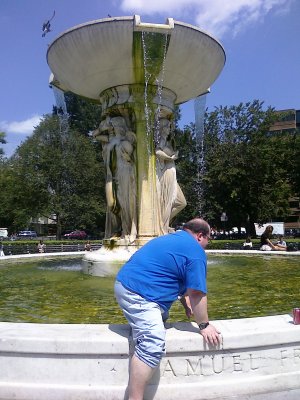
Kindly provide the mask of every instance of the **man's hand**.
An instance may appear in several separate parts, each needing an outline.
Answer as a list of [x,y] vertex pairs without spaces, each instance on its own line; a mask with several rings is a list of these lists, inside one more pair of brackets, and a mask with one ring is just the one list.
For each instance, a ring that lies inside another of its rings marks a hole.
[[205,341],[209,344],[216,345],[221,344],[221,338],[220,333],[213,325],[209,324],[205,329],[200,330],[200,334],[203,336]]

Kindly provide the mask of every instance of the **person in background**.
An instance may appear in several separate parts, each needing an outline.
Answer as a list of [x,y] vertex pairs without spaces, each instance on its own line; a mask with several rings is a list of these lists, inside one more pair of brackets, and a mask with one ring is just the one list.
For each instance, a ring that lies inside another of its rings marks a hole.
[[251,250],[253,246],[252,242],[250,237],[248,236],[243,244],[243,249],[246,250]]
[[91,244],[89,240],[85,245],[84,249],[86,250],[84,251],[91,251]]
[[38,252],[40,253],[44,253],[45,251],[45,247],[46,247],[42,240],[40,240],[37,246]]
[[3,240],[1,236],[0,241],[0,257],[5,256],[3,249],[3,247],[2,240]]
[[168,317],[169,309],[174,301],[180,298],[188,317],[192,314],[199,327],[199,332],[207,343],[217,346],[221,340],[220,333],[209,321],[207,307],[207,298],[206,275],[207,263],[205,249],[210,238],[210,227],[207,222],[200,218],[196,218],[184,224],[183,230],[167,234],[151,240],[138,250],[121,269],[117,275],[115,285],[115,296],[126,318],[131,326],[135,350],[130,363],[128,391],[128,400],[142,400],[146,386],[159,364],[164,353],[165,345],[165,331],[164,322]]
[[286,249],[287,248],[287,244],[286,243],[283,239],[283,235],[281,235],[280,234],[279,239],[277,242],[277,246],[283,247],[282,248],[282,249]]
[[261,243],[260,250],[265,251],[269,251],[273,250],[280,251],[285,251],[286,249],[286,247],[282,246],[279,244],[273,244],[271,240],[272,235],[273,231],[273,227],[272,225],[268,225],[265,229],[265,230],[261,236]]

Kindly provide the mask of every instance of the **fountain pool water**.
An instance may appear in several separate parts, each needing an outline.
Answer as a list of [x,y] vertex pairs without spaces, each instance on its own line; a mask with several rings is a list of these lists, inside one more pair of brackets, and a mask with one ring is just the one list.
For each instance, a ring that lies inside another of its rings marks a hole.
[[[82,274],[81,260],[60,258],[56,259],[20,262],[0,267],[0,309],[2,321],[15,322],[58,323],[86,323],[90,324],[109,323],[126,323],[113,295],[114,277],[98,277]],[[289,313],[292,308],[300,304],[299,286],[300,282],[300,273],[298,257],[277,256],[262,256],[208,255],[208,261],[209,313],[212,319],[223,319],[253,317]],[[170,315],[170,322],[187,321],[179,302],[173,305]]]

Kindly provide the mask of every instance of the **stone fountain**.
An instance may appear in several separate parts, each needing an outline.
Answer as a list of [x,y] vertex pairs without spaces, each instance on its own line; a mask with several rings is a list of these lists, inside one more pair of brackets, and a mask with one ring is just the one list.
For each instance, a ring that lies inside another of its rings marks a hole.
[[185,102],[207,92],[210,86],[220,74],[225,62],[225,53],[220,43],[207,33],[193,26],[168,18],[165,24],[142,23],[139,16],[97,20],[79,25],[63,33],[50,45],[47,55],[48,63],[52,71],[51,84],[65,91],[70,91],[86,98],[98,101],[101,105],[102,113],[98,128],[94,132],[94,137],[101,142],[103,158],[106,170],[106,189],[107,209],[104,245],[101,250],[87,254],[84,258],[84,265],[87,272],[100,276],[115,272],[119,262],[124,261],[140,246],[152,238],[169,232],[170,221],[186,206],[186,200],[176,180],[175,160],[178,156],[173,135],[174,115],[175,105]]
[[[209,35],[195,27],[168,19],[166,25],[144,24],[136,16],[99,20],[80,25],[65,32],[53,42],[48,51],[48,62],[53,73],[51,83],[57,87],[100,102],[102,107],[102,118],[94,135],[101,141],[106,169],[106,195],[107,199],[106,246],[115,249],[97,254],[97,258],[86,261],[93,267],[94,263],[110,272],[112,255],[117,259],[126,259],[131,252],[151,238],[169,232],[170,220],[185,206],[185,199],[177,183],[174,162],[177,157],[172,132],[174,106],[204,93],[218,76],[224,64],[225,56],[222,46]],[[167,325],[166,354],[147,388],[145,400],[177,400],[187,396],[190,400],[211,399],[267,400],[271,399],[297,400],[300,394],[300,325],[294,325],[289,315],[218,321],[213,322],[222,334],[223,341],[219,348],[212,348],[205,345],[196,325],[192,323],[177,323]],[[128,365],[131,355],[131,335],[127,325],[37,324],[0,322],[0,400],[123,400],[128,380]]]

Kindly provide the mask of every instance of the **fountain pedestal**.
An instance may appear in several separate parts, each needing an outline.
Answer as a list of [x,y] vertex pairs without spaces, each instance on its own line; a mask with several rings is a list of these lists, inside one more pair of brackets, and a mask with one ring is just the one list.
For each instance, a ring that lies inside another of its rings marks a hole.
[[[134,245],[139,247],[149,240],[157,236],[164,234],[160,218],[160,205],[157,187],[155,143],[158,139],[154,136],[156,132],[154,128],[157,116],[158,109],[160,118],[164,118],[171,119],[174,111],[175,105],[176,95],[170,90],[163,88],[157,93],[157,87],[152,85],[136,84],[124,85],[108,89],[100,94],[100,103],[102,107],[102,115],[106,118],[113,118],[114,114],[124,117],[127,129],[134,133],[135,137],[135,147],[136,151],[134,156],[136,181],[132,182],[136,185],[136,198],[133,200],[136,204],[136,237],[134,237]],[[116,240],[117,244],[122,246],[132,244],[130,238],[126,237],[123,241]],[[109,235],[106,234],[106,239],[110,239]],[[133,190],[132,186],[129,190]]]

